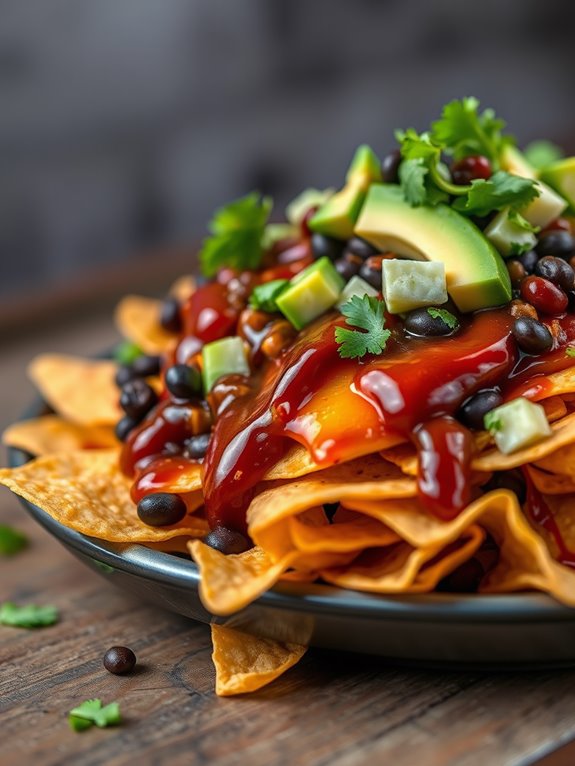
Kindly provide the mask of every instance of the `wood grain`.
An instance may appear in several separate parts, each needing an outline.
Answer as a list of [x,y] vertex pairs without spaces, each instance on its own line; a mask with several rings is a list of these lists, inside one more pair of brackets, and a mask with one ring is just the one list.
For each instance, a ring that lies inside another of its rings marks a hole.
[[[31,547],[13,559],[0,559],[0,599],[56,604],[62,612],[59,625],[35,632],[0,626],[0,764],[108,766],[223,764],[333,766],[376,764],[439,766],[515,766],[531,763],[575,737],[575,670],[500,674],[457,673],[403,669],[374,658],[315,651],[273,685],[249,697],[220,699],[215,696],[209,630],[203,626],[148,606],[119,591],[79,563],[27,517],[16,500],[6,490],[0,493],[0,523],[11,523],[25,530],[31,540]],[[91,352],[109,344],[114,335],[108,320],[92,320],[4,348],[2,356],[2,396],[0,400],[0,424],[10,420],[31,394],[23,383],[25,361],[39,349]],[[120,702],[125,722],[119,728],[75,733],[69,729],[65,714],[75,705],[90,696]],[[113,643],[133,647],[139,661],[137,672],[124,678],[111,675],[102,668],[102,655]]]

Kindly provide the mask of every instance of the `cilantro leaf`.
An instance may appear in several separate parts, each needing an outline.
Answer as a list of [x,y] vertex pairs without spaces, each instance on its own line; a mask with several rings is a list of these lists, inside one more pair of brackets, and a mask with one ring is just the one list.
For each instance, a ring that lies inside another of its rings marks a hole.
[[496,171],[489,180],[481,179],[473,180],[467,195],[454,201],[453,207],[460,212],[481,217],[494,210],[500,210],[506,207],[516,210],[525,206],[540,194],[535,181],[510,174],[504,171]]
[[28,605],[20,607],[11,602],[4,602],[0,607],[0,624],[14,627],[29,628],[36,628],[49,626],[55,624],[58,620],[58,612],[56,608],[52,606],[44,606]]
[[503,423],[500,416],[495,409],[485,414],[484,419],[484,425],[487,430],[491,433],[495,433],[502,430],[503,426]]
[[567,346],[565,350],[565,354],[566,356],[571,358],[575,358],[575,346]]
[[118,725],[121,721],[121,717],[119,705],[116,701],[103,707],[101,699],[86,700],[77,707],[70,711],[68,719],[73,730],[78,731],[82,731],[90,727],[94,724],[100,728],[104,728],[111,725]]
[[265,232],[265,227],[272,208],[272,200],[267,197],[260,198],[258,192],[253,192],[217,210],[209,226],[212,236],[205,239],[199,255],[202,271],[207,278],[215,275],[219,268],[226,266],[240,270],[258,268],[263,252],[262,240]]
[[459,324],[458,320],[452,313],[445,309],[434,308],[432,307],[427,309],[427,313],[433,318],[438,318],[442,320],[451,330],[455,329]]
[[[520,238],[523,232],[530,234],[536,234],[541,228],[533,225],[528,221],[517,211],[511,210],[507,214],[507,220],[517,232]],[[532,249],[532,238],[527,238],[522,241],[514,241],[510,242],[509,251],[509,255],[518,256]]]
[[335,339],[340,347],[338,351],[341,358],[360,358],[367,354],[381,354],[385,348],[391,334],[389,330],[385,329],[384,303],[375,297],[366,295],[360,297],[355,295],[339,309],[345,317],[348,325],[359,328],[366,332],[339,327],[335,328]]
[[258,285],[254,288],[249,299],[249,303],[252,308],[271,313],[279,311],[276,302],[277,297],[281,294],[289,283],[289,279],[279,279]]
[[403,160],[399,168],[399,178],[406,200],[413,206],[418,206],[424,204],[434,205],[448,200],[450,194],[460,194],[465,193],[465,188],[453,185],[442,175],[441,154],[441,149],[432,143],[428,133],[417,134],[412,128],[404,132],[396,131],[396,137],[400,143]]
[[556,145],[549,141],[543,140],[539,140],[530,143],[523,152],[525,157],[531,166],[536,169],[541,169],[563,158],[564,154],[562,150]]
[[9,556],[17,553],[28,545],[27,537],[17,530],[5,525],[0,525],[0,555]]
[[471,96],[460,100],[454,100],[446,105],[443,109],[441,118],[431,124],[431,137],[434,142],[442,146],[445,151],[454,156],[455,160],[471,155],[479,154],[487,157],[495,168],[499,167],[499,159],[501,152],[505,145],[514,143],[512,137],[501,134],[506,122],[497,118],[491,108],[479,113],[479,100]]
[[131,341],[125,340],[117,345],[113,353],[114,358],[119,364],[128,365],[132,364],[136,359],[143,355],[142,349]]

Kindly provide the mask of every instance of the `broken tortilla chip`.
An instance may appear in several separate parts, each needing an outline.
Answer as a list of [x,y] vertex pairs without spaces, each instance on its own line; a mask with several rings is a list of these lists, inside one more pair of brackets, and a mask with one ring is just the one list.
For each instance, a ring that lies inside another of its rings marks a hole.
[[204,519],[197,519],[189,513],[191,507],[202,505],[201,493],[184,498],[188,507],[188,514],[179,524],[163,527],[150,527],[140,520],[130,496],[131,481],[118,470],[118,450],[87,450],[43,456],[14,469],[0,469],[0,482],[17,494],[39,507],[60,523],[83,534],[114,542],[128,543],[164,540],[181,536],[196,537],[205,534],[206,525]]
[[221,696],[229,696],[255,691],[272,682],[297,663],[305,654],[307,647],[299,644],[285,643],[257,637],[233,629],[212,624],[211,630],[213,649],[212,657],[216,672],[216,695]]
[[73,423],[84,425],[115,425],[122,415],[119,405],[119,393],[114,380],[117,368],[116,363],[110,360],[89,360],[73,356],[50,354],[43,354],[33,359],[28,369],[29,375],[45,400],[57,414]]
[[65,420],[58,415],[46,415],[37,418],[18,422],[8,427],[4,432],[2,436],[3,443],[10,447],[18,448],[36,456],[59,452],[72,451],[84,449],[111,448],[119,444],[112,426],[100,425],[82,425]]
[[135,295],[128,295],[123,298],[115,309],[115,321],[121,335],[135,344],[147,354],[160,354],[169,350],[177,344],[177,336],[164,330],[160,323],[160,317],[162,306],[162,301]]

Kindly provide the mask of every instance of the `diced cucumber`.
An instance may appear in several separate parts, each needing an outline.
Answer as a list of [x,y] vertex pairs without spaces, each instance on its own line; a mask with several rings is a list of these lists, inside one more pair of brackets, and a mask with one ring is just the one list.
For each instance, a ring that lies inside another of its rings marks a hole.
[[206,393],[210,391],[216,381],[224,375],[233,374],[250,375],[250,369],[246,354],[244,342],[241,338],[236,336],[223,338],[205,345],[202,350],[203,372],[202,370],[204,389]]
[[497,214],[483,232],[502,256],[507,257],[518,255],[534,248],[537,242],[537,238],[529,223],[521,216],[506,209]]
[[435,306],[445,303],[448,299],[446,284],[445,265],[440,261],[416,261],[396,259],[382,260],[382,287],[383,295],[388,311],[395,314],[409,311],[413,309],[425,306]]
[[344,281],[328,258],[324,256],[291,279],[290,285],[276,298],[276,305],[297,330],[301,330],[305,326],[335,305],[344,286]]
[[364,294],[373,297],[378,296],[378,291],[361,277],[354,275],[347,283],[343,289],[337,304],[337,308],[340,308],[343,304],[347,302],[354,296],[362,297]]
[[552,433],[543,407],[523,397],[519,397],[492,410],[485,415],[484,422],[486,429],[490,431],[499,450],[505,454],[509,454],[538,442],[547,437]]

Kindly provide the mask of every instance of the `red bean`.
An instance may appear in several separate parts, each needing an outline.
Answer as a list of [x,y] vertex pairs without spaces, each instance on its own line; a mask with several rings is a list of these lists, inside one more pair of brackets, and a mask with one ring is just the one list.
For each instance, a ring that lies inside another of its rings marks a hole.
[[546,314],[561,314],[566,310],[568,303],[567,295],[558,287],[546,279],[536,276],[529,276],[521,283],[521,297],[526,301],[530,303],[539,311]]
[[492,173],[491,165],[488,159],[481,155],[472,156],[466,157],[453,164],[451,168],[451,174],[453,182],[458,185],[466,185],[477,179],[487,179],[491,177]]

